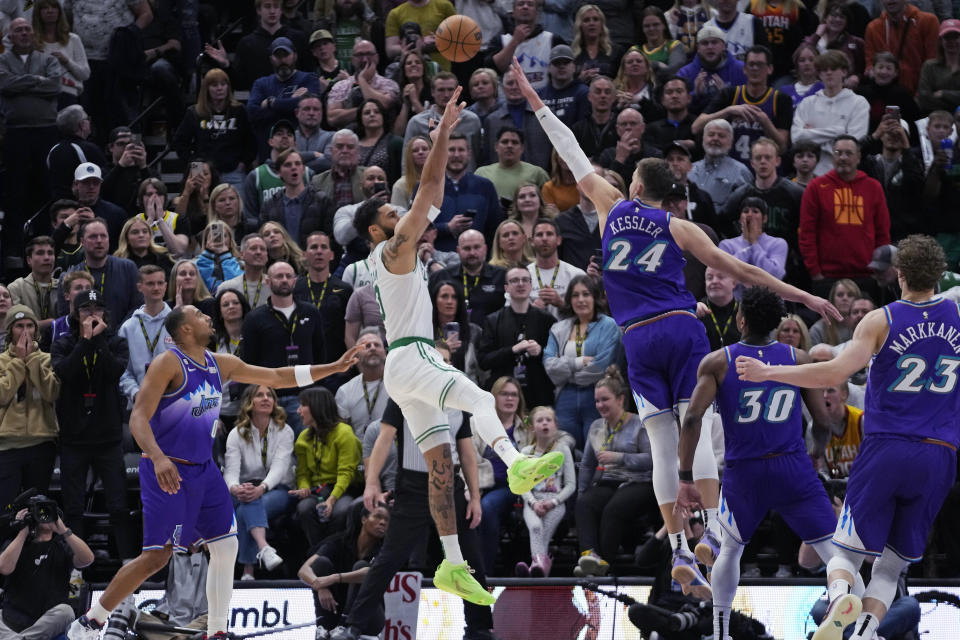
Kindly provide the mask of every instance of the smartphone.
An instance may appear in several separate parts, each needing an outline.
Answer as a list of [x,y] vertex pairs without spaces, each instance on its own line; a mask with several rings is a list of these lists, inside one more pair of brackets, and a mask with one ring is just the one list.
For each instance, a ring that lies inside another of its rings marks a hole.
[[376,182],[374,185],[374,194],[388,191],[386,183],[382,182]]
[[476,217],[477,213],[478,213],[476,209],[467,209],[463,214],[464,216],[472,219]]
[[885,117],[891,118],[899,121],[901,118],[901,111],[899,106],[895,105],[889,105],[885,107]]
[[204,163],[197,161],[192,161],[190,164],[189,174],[191,178],[192,177],[202,175],[204,168]]
[[603,248],[598,248],[593,250],[593,257],[598,265],[601,265],[603,260]]
[[136,133],[131,133],[130,143],[139,146],[143,146],[142,134]]
[[460,327],[459,322],[453,321],[455,322],[449,322],[445,324],[443,332],[443,338],[446,340],[451,334],[455,333],[459,334]]

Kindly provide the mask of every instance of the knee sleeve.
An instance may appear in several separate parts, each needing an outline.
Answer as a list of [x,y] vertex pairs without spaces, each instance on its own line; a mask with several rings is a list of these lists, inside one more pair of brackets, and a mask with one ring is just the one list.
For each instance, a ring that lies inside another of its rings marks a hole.
[[714,604],[723,607],[731,608],[740,575],[740,560],[743,552],[744,546],[732,539],[728,534],[724,533],[720,550],[710,578]]
[[[719,480],[717,461],[713,451],[712,436],[714,413],[712,407],[707,410],[703,416],[700,437],[696,446],[692,470],[694,480],[708,479]],[[687,403],[681,403],[680,408],[681,416],[685,413]]]
[[653,466],[652,472],[654,492],[659,505],[675,501],[679,488],[679,481],[677,471],[677,450],[679,439],[677,423],[672,411],[668,410],[646,418],[644,422],[650,443]]
[[860,554],[838,547],[836,547],[831,558],[827,561],[827,572],[828,576],[833,572],[839,570],[847,571],[856,578],[859,573],[859,568],[864,558]]
[[233,584],[233,575],[238,549],[238,543],[237,536],[230,536],[207,544],[210,557],[206,582],[206,592],[208,603],[208,637],[219,631],[226,631]]
[[874,561],[870,581],[864,593],[865,598],[869,597],[878,600],[884,604],[885,608],[889,609],[896,593],[897,585],[900,576],[904,569],[908,566],[909,562],[901,558],[890,549],[886,548],[880,557]]

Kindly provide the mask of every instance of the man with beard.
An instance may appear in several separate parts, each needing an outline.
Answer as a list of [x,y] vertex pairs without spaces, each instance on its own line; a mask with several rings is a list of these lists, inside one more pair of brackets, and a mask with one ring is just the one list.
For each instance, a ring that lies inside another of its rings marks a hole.
[[501,35],[500,39],[492,42],[490,52],[484,61],[484,66],[495,68],[501,73],[505,73],[514,58],[518,60],[526,77],[533,87],[538,90],[546,86],[549,82],[547,73],[551,50],[556,46],[565,43],[562,37],[543,29],[539,22],[541,4],[535,0],[515,0],[513,7],[512,17],[514,24],[512,34]]
[[701,112],[717,93],[725,87],[738,85],[746,83],[746,76],[741,62],[730,55],[726,49],[726,36],[722,30],[714,26],[705,26],[697,33],[697,54],[690,63],[678,70],[677,75],[687,81],[694,88],[692,96],[692,109],[696,112]]
[[[509,69],[503,74],[502,85],[505,103],[490,113],[485,120],[480,163],[488,163],[496,160],[497,155],[495,145],[499,138],[501,129],[512,127],[522,131],[525,139],[534,140],[543,135],[543,131],[532,110],[520,91],[518,82],[513,70]],[[522,152],[522,160],[548,169],[550,160],[550,146],[543,144],[535,144],[524,148]]]
[[294,112],[296,117],[297,127],[295,134],[295,146],[300,153],[307,167],[318,173],[329,169],[330,165],[329,150],[332,142],[333,132],[322,129],[324,114],[324,103],[318,95],[307,93],[300,97]]
[[[242,331],[243,339],[243,360],[249,364],[262,367],[296,366],[320,363],[326,359],[326,352],[322,316],[316,306],[307,302],[295,300],[293,293],[297,275],[292,266],[285,262],[279,261],[272,264],[267,271],[267,277],[271,292],[268,304],[251,310],[244,319]],[[287,412],[287,422],[298,436],[303,429],[297,410],[299,389],[294,388],[278,389],[278,403]]]
[[84,223],[80,228],[78,235],[84,254],[84,260],[68,268],[68,273],[75,271],[86,271],[94,277],[94,289],[100,293],[110,314],[110,319],[115,323],[120,323],[135,309],[143,304],[143,298],[137,287],[140,277],[138,269],[132,261],[108,254],[109,243],[106,220],[97,217]]
[[704,128],[703,143],[705,157],[694,163],[688,177],[709,194],[716,211],[723,211],[732,192],[739,187],[750,183],[753,177],[749,169],[740,162],[729,155],[733,140],[733,129],[729,122],[723,119],[711,120]]
[[[524,154],[525,144],[524,134],[518,129],[511,127],[503,127],[498,133],[495,149],[497,157],[497,162],[480,167],[475,175],[488,179],[493,183],[501,201],[511,202],[520,184],[527,182],[533,182],[540,189],[549,179],[549,175],[542,167],[547,165],[537,165],[521,160]],[[535,142],[534,146],[543,147],[547,146]]]
[[386,353],[379,329],[375,327],[368,327],[361,330],[356,344],[360,346],[359,359],[357,365],[359,373],[341,386],[336,393],[336,401],[340,418],[345,422],[351,425],[358,438],[363,439],[365,431],[372,422],[380,420],[389,400],[388,394],[383,390],[383,376]]
[[553,219],[541,218],[535,222],[531,242],[535,255],[535,261],[526,267],[532,280],[531,298],[532,304],[551,313],[557,318],[564,305],[564,298],[568,284],[575,277],[585,275],[584,271],[559,259],[558,249],[562,241],[558,224]]
[[319,310],[323,324],[328,358],[338,358],[347,350],[344,342],[346,305],[353,291],[351,286],[339,278],[331,274],[330,266],[335,257],[329,235],[322,231],[311,231],[306,238],[304,256],[308,274],[298,277],[293,296],[298,300],[308,302]]
[[258,22],[257,27],[238,41],[233,66],[224,53],[225,68],[233,67],[235,71],[232,75],[235,90],[249,90],[257,78],[267,75],[270,71],[270,66],[266,58],[272,54],[273,44],[277,39],[283,37],[292,43],[292,50],[309,63],[312,59],[307,44],[306,34],[296,29],[283,25],[281,21],[283,0],[255,0]]
[[100,167],[94,163],[86,162],[79,165],[75,170],[72,188],[73,197],[81,206],[92,210],[95,217],[102,218],[107,224],[110,252],[116,251],[121,230],[128,216],[120,206],[105,200],[101,196],[101,188],[103,184],[102,172]]
[[504,306],[503,293],[506,270],[486,263],[487,245],[483,235],[477,230],[469,229],[458,236],[456,250],[461,262],[431,274],[431,285],[439,281],[450,281],[462,284],[466,301],[468,314],[472,322],[481,326],[487,316]]
[[[271,128],[267,142],[270,148],[270,154],[266,161],[248,173],[244,180],[241,190],[242,210],[248,228],[260,228],[260,212],[266,200],[276,193],[284,189],[284,183],[278,172],[277,159],[281,153],[294,147],[295,141],[295,126],[288,120],[278,120]],[[304,181],[308,180],[312,172],[308,168],[304,176]]]
[[[434,104],[428,107],[421,112],[411,117],[406,128],[404,138],[404,149],[414,136],[428,137],[433,124],[441,118],[447,103],[460,84],[456,76],[449,72],[442,71],[436,74],[431,81],[431,94]],[[475,159],[480,155],[482,126],[479,117],[472,112],[464,110],[453,135],[465,138],[469,143],[471,153],[468,158],[469,170],[473,171],[476,167]],[[402,167],[405,169],[405,159]]]
[[576,68],[572,49],[565,43],[552,48],[550,54],[550,64],[548,72],[549,80],[547,84],[539,90],[539,94],[546,105],[550,107],[566,125],[572,126],[577,122],[586,118],[591,110],[587,100],[588,88],[574,76]]
[[365,101],[372,99],[377,101],[389,112],[396,104],[400,91],[396,82],[381,75],[377,71],[379,56],[372,41],[361,39],[353,45],[352,63],[353,75],[336,83],[327,96],[327,120],[330,127],[344,127],[352,124],[356,121],[360,105]]
[[294,120],[300,97],[308,93],[319,95],[320,90],[316,74],[297,70],[298,57],[292,41],[285,37],[278,37],[270,45],[270,62],[273,68],[273,73],[257,79],[254,83],[247,102],[247,112],[260,146],[260,158],[265,157],[268,151],[266,141],[268,129],[280,119]]
[[678,76],[672,76],[665,81],[662,88],[662,105],[666,113],[665,118],[651,122],[648,126],[646,133],[648,141],[658,148],[663,149],[671,142],[678,142],[691,151],[695,145],[692,126],[696,116],[689,111],[691,100],[690,89],[685,79]]
[[632,108],[625,108],[617,115],[616,122],[617,141],[614,145],[604,150],[597,159],[599,165],[617,172],[626,184],[630,184],[637,162],[648,157],[662,158],[661,151],[651,145],[644,139],[645,127],[645,119],[639,110]]
[[678,142],[672,142],[664,149],[664,157],[674,176],[676,189],[683,192],[683,199],[686,203],[685,218],[689,220],[709,226],[714,232],[721,236],[733,235],[735,231],[730,224],[725,224],[723,220],[717,215],[711,198],[705,191],[689,180],[689,175],[693,167],[690,149]]

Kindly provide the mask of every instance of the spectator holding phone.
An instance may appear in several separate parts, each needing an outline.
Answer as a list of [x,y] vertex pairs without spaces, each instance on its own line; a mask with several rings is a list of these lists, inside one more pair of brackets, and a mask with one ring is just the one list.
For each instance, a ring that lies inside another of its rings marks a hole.
[[226,223],[219,221],[209,222],[201,235],[202,252],[196,259],[196,268],[209,291],[216,291],[223,282],[230,279],[243,276],[243,269],[238,261],[240,252]]
[[174,210],[184,222],[192,241],[198,238],[200,233],[206,224],[209,211],[209,201],[213,187],[219,184],[221,180],[214,166],[206,160],[198,159],[189,162],[189,172],[184,174],[179,196],[174,199],[173,204]]
[[[65,271],[72,265],[82,260],[83,256],[78,238],[78,230],[82,223],[92,219],[96,216],[93,211],[87,207],[83,207],[73,199],[61,199],[55,201],[50,207],[50,217],[53,230],[52,235],[54,241],[56,256],[56,266]],[[65,308],[65,305],[57,305],[61,308]]]
[[440,280],[432,282],[429,288],[433,307],[433,322],[436,339],[446,343],[451,353],[451,364],[465,373],[475,382],[479,383],[480,372],[476,354],[476,343],[480,335],[480,328],[469,320],[463,289],[458,282]]
[[358,148],[360,165],[365,167],[378,166],[386,171],[388,183],[392,183],[399,178],[402,152],[404,143],[402,138],[392,133],[392,124],[385,108],[376,99],[368,99],[363,102],[358,113],[356,128],[359,139]]
[[133,134],[128,126],[119,126],[110,131],[107,145],[108,157],[105,167],[104,181],[101,190],[104,198],[111,202],[115,203],[126,211],[128,215],[135,215],[140,212],[137,203],[137,195],[140,185],[153,174],[147,166],[147,153],[140,134]]

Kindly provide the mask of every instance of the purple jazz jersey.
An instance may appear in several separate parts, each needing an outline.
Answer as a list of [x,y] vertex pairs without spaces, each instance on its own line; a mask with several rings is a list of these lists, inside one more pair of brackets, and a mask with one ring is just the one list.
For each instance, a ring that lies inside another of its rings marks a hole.
[[748,345],[741,342],[722,348],[728,364],[726,375],[718,391],[717,401],[723,424],[726,460],[754,459],[777,454],[806,452],[802,436],[802,413],[800,407],[801,398],[798,387],[775,382],[752,383],[739,380],[734,363],[739,355],[758,359],[770,365],[796,365],[796,354],[791,346],[775,342],[764,345]]
[[722,527],[739,543],[747,544],[758,526],[769,510],[776,510],[803,541],[810,543],[830,539],[837,525],[837,519],[827,495],[814,469],[810,459],[803,451],[766,458],[743,459],[726,461],[721,492],[718,519]]
[[921,558],[929,530],[956,476],[956,448],[960,441],[958,377],[960,373],[960,309],[957,304],[938,297],[923,303],[898,301],[884,307],[889,329],[887,338],[871,364],[867,383],[864,420],[865,437],[852,467],[843,511],[834,536],[834,544],[865,554],[879,555],[886,546],[906,560],[917,561]]
[[697,302],[686,288],[683,273],[685,260],[669,229],[670,213],[650,207],[637,200],[622,200],[611,209],[603,235],[603,279],[612,316],[620,326],[625,328],[666,313],[681,312],[646,324],[633,326],[623,336],[631,387],[642,414],[670,410],[679,402],[688,401],[696,382],[696,370],[702,357],[709,352],[709,342],[702,324],[692,313]]
[[213,460],[195,465],[176,464],[181,479],[180,490],[172,495],[160,490],[152,462],[149,458],[141,458],[140,468],[141,497],[143,505],[144,538],[143,550],[159,549],[169,544],[179,550],[185,550],[192,544],[215,541],[236,534],[236,524],[231,496],[222,476]]
[[769,510],[774,509],[806,543],[830,539],[837,520],[829,499],[806,453],[802,437],[802,416],[799,388],[774,382],[756,383],[740,381],[733,362],[741,355],[756,358],[773,365],[792,365],[797,362],[793,347],[776,342],[763,345],[748,345],[741,342],[722,349],[729,364],[716,398],[724,429],[725,463],[719,518],[721,524],[733,538],[745,545]]
[[694,311],[697,301],[686,288],[683,273],[685,262],[681,250],[669,230],[670,214],[662,210],[649,207],[638,200],[625,200],[617,203],[610,211],[602,237],[603,249],[603,280],[612,316],[622,327],[671,311],[681,310]]
[[205,364],[198,363],[177,348],[169,348],[179,359],[183,375],[183,384],[177,389],[162,396],[157,409],[149,422],[160,449],[168,456],[199,464],[212,459],[212,446],[215,428],[220,412],[222,383],[216,361],[210,352],[205,352]]
[[182,368],[183,382],[179,388],[163,395],[150,424],[159,447],[167,456],[188,462],[176,465],[182,478],[179,492],[171,496],[160,489],[150,459],[142,459],[140,467],[141,491],[144,525],[144,549],[160,548],[169,543],[181,549],[201,540],[212,541],[235,533],[234,515],[231,497],[222,476],[212,460],[212,440],[220,409],[222,384],[217,364],[210,352],[204,352],[205,364],[197,362],[176,348],[171,348]]

